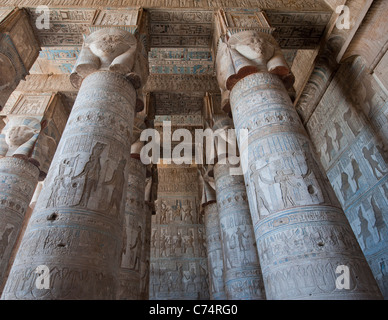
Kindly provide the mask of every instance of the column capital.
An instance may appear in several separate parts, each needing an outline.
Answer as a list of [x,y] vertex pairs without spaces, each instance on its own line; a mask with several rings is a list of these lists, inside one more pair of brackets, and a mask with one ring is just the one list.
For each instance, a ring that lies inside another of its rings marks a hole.
[[7,115],[3,115],[6,124],[0,134],[0,157],[15,157],[24,159],[32,163],[40,170],[40,179],[43,180],[47,173],[68,117],[68,112],[64,105],[60,94],[50,92],[38,94],[26,93],[21,94]]
[[236,33],[230,36],[226,35],[223,40],[219,43],[216,60],[216,65],[217,79],[221,88],[221,92],[225,92],[232,89],[238,81],[247,76],[254,73],[267,72],[278,75],[283,81],[286,87],[293,86],[294,78],[278,44],[272,35],[262,32],[254,30],[249,30]]
[[205,167],[201,167],[200,173],[199,176],[202,181],[202,197],[201,202],[202,208],[203,208],[208,205],[216,202],[216,198],[215,185],[214,178],[213,165],[208,165]]
[[131,82],[135,89],[140,89],[142,85],[146,82],[147,72],[143,72],[146,68],[146,62],[144,57],[141,52],[141,43],[136,36],[123,29],[111,27],[98,29],[86,37],[79,57],[70,76],[70,81],[74,87],[79,88],[86,77],[91,74],[98,71],[111,71],[123,75],[127,80]]

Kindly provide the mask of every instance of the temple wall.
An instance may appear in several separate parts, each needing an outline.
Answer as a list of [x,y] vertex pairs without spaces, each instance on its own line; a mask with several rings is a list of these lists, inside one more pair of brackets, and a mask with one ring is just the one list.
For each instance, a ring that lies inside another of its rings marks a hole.
[[388,297],[388,275],[387,271],[388,257],[388,156],[387,152],[388,140],[388,97],[372,75],[367,72],[362,58],[358,57],[342,64],[306,125],[324,169],[346,214],[349,221],[383,294]]
[[172,165],[158,165],[158,195],[156,215],[152,215],[150,275],[150,299],[166,300],[179,299],[209,299],[208,279],[207,274],[206,239],[203,219],[199,212],[198,184],[197,167]]

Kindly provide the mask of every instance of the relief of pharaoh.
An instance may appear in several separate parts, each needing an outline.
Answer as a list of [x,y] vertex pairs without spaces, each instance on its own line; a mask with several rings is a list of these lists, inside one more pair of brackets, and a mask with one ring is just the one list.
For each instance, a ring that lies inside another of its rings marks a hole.
[[236,83],[243,78],[251,74],[261,72],[267,72],[278,75],[283,81],[287,88],[293,84],[294,78],[278,44],[274,38],[268,34],[256,31],[245,31],[234,34],[225,42],[221,42],[218,49],[216,66],[217,70],[217,77],[221,90],[231,90]]

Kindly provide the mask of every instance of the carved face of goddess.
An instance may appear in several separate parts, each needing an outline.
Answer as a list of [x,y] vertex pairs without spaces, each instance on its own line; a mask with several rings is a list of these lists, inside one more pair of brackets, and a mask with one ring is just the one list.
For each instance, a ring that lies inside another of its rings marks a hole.
[[248,41],[247,45],[255,52],[257,56],[254,58],[257,59],[268,61],[273,55],[274,53],[274,47],[264,39],[262,39],[258,37],[252,37],[248,39]]
[[9,147],[11,147],[11,148],[20,146],[25,143],[30,139],[32,138],[36,131],[29,127],[24,125],[19,125],[21,126],[16,126],[12,127],[8,130],[7,131],[5,136],[5,140]]
[[90,44],[90,48],[93,53],[100,58],[105,59],[111,60],[127,51],[131,46],[123,37],[122,35],[112,34],[107,34],[97,39]]

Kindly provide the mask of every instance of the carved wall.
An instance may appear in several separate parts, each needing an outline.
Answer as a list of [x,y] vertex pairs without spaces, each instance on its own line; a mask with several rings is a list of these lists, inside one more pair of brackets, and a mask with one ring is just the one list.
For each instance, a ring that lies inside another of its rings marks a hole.
[[209,288],[206,250],[206,238],[203,217],[199,210],[200,199],[198,198],[199,186],[196,166],[191,167],[186,165],[179,166],[171,164],[172,165],[158,165],[158,195],[156,215],[152,216],[150,275],[150,299],[209,299]]
[[327,90],[307,124],[307,128],[323,166],[349,221],[383,294],[387,297],[388,293],[388,275],[386,268],[388,260],[388,156],[386,147],[388,142],[388,97],[371,75],[367,73],[362,58],[357,58],[342,65]]

